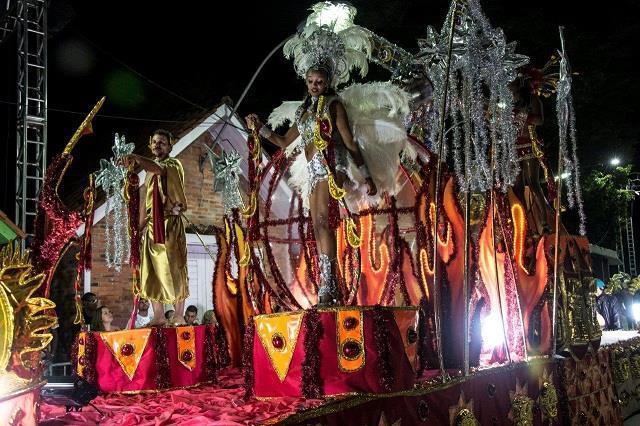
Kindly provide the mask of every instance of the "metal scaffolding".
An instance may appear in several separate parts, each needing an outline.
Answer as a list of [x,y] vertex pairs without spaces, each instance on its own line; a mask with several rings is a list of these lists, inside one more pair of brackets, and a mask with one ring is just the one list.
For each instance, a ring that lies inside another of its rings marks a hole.
[[635,246],[633,226],[633,219],[631,215],[626,221],[627,252],[628,256],[629,274],[634,277],[637,275],[636,261]]
[[33,233],[33,227],[36,214],[38,195],[43,183],[46,169],[47,151],[47,6],[46,0],[17,0],[15,7],[16,54],[17,62],[17,95],[16,152],[16,224],[28,235]]

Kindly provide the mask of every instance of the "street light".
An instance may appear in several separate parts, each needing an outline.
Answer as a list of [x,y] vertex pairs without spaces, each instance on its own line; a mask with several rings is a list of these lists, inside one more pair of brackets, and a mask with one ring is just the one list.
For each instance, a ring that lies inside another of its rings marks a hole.
[[615,157],[610,160],[610,164],[613,166],[618,166],[621,162],[621,160],[617,157]]

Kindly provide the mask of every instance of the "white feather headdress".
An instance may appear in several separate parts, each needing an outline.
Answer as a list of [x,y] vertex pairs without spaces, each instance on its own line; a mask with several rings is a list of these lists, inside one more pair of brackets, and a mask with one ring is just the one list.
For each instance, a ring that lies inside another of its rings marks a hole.
[[323,69],[329,73],[330,86],[334,88],[349,81],[351,71],[357,69],[362,77],[366,76],[368,69],[368,61],[371,56],[372,45],[366,30],[354,24],[353,20],[357,10],[351,6],[329,2],[322,2],[314,5],[303,29],[289,40],[283,48],[283,53],[287,59],[293,58],[295,70],[300,77],[305,78],[307,73],[310,69]]

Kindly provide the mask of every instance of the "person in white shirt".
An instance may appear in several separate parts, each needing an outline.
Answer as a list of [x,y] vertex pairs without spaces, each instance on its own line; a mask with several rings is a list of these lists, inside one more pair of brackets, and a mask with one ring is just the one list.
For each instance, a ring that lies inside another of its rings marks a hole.
[[134,328],[142,328],[147,326],[150,322],[153,317],[153,312],[150,307],[149,301],[147,299],[141,298],[138,303],[138,309]]

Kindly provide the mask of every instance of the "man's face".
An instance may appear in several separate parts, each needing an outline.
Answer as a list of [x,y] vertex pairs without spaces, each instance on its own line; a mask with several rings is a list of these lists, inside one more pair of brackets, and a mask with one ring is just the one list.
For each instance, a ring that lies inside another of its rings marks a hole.
[[185,316],[185,322],[188,324],[192,324],[196,319],[196,313],[191,311],[186,311]]
[[139,305],[139,310],[140,310],[144,311],[149,309],[149,301],[145,299],[140,299],[139,302],[138,307]]
[[171,150],[171,146],[169,141],[165,135],[154,134],[152,138],[150,144],[150,148],[154,157],[161,160],[167,157]]

